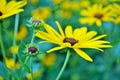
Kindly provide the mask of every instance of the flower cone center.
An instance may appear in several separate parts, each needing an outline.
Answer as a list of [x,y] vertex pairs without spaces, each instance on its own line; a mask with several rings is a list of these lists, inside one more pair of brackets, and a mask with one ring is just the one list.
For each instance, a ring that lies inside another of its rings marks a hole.
[[94,18],[95,17],[99,19],[101,19],[103,16],[103,14],[97,13],[99,14],[95,14]]
[[72,47],[75,43],[79,42],[73,38],[66,38],[62,41],[65,42],[69,42],[71,45]]
[[33,20],[32,23],[38,25],[42,22],[38,20]]
[[3,14],[0,10],[0,16],[4,15]]
[[30,47],[29,46],[28,51],[33,54],[37,52],[37,48],[34,47]]

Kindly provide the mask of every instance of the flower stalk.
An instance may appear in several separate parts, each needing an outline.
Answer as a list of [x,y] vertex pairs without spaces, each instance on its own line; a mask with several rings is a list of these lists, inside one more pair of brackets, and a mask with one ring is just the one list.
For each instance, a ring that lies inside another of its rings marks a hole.
[[2,24],[0,22],[0,42],[2,54],[3,58],[3,62],[6,63],[5,60],[6,60],[6,56],[4,46],[2,36]]
[[[23,62],[23,66],[25,63],[26,65],[27,63],[30,58],[30,56],[27,56],[24,63]],[[22,80],[24,71],[24,67],[23,67],[21,73],[21,75],[20,80]]]
[[59,80],[62,74],[66,67],[70,57],[70,51],[68,49],[67,53],[64,63],[59,73],[56,78],[56,80]]
[[[19,14],[17,14],[15,15],[15,19],[14,32],[13,45],[14,46],[16,46],[16,38],[18,30],[19,20]],[[16,56],[13,52],[14,66],[15,64]]]
[[33,61],[32,60],[32,56],[30,59],[30,70],[31,76],[31,80],[33,80],[33,76],[32,65]]
[[33,29],[33,32],[31,41],[31,45],[33,45],[35,36],[34,33],[35,35],[35,29]]

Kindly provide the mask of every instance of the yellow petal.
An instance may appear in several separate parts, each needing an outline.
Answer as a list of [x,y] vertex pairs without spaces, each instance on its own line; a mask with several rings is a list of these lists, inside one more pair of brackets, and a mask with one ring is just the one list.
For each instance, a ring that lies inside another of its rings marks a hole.
[[98,5],[96,4],[95,3],[92,7],[93,11],[99,10],[98,9]]
[[62,43],[61,46],[63,47],[67,47],[71,48],[72,47],[70,43],[68,42],[64,43]]
[[90,41],[94,41],[102,38],[106,36],[108,36],[104,34],[99,36],[98,36],[90,40]]
[[58,23],[60,22],[56,21],[57,26],[62,36],[65,38],[65,36],[60,24]]
[[51,25],[46,24],[44,26],[47,32],[57,39],[57,41],[61,42],[61,40],[63,40],[62,36],[54,29],[50,26]]
[[100,27],[102,24],[101,20],[97,20],[96,23],[96,25]]
[[79,40],[81,38],[82,40],[83,37],[81,36],[84,36],[86,34],[87,30],[87,28],[85,27],[80,27],[82,28],[75,29],[73,33],[74,38],[77,40]]
[[75,52],[79,55],[86,60],[91,61],[89,62],[93,62],[92,58],[91,58],[83,51],[79,49],[75,49],[74,47]]
[[73,33],[73,36],[76,37],[74,38],[78,40],[82,34],[81,31],[81,29],[79,28],[77,29],[75,29]]
[[81,29],[80,27],[80,32],[76,34],[79,34],[80,35],[78,39],[79,41],[83,40],[83,39],[85,36],[87,32],[87,28],[86,27],[82,27]]
[[90,25],[90,26],[94,24],[96,19],[94,18],[89,18],[88,25]]
[[102,48],[111,48],[113,46],[109,45],[100,45],[97,47]]
[[89,16],[90,16],[90,15],[87,10],[83,10],[79,13],[83,16],[87,16],[85,17]]
[[94,37],[97,33],[96,31],[91,31],[89,32],[85,35],[83,40],[86,41]]
[[[16,10],[26,5],[28,3],[25,1],[21,1],[17,2],[15,1],[11,1],[5,6],[7,7],[5,7],[7,12],[14,10]],[[13,4],[14,4],[14,5],[13,6]]]
[[109,43],[111,42],[100,40],[96,40],[98,41],[93,41],[94,44],[104,44]]
[[104,51],[98,47],[100,46],[97,44],[97,45],[93,43],[87,42],[89,43],[85,43],[79,44],[79,43],[74,45],[73,48],[90,48],[100,50],[102,52]]
[[46,33],[42,31],[37,31],[35,35],[36,36],[44,40],[48,40],[46,41],[54,43],[56,44],[60,44],[60,42],[56,40],[56,38],[47,33]]
[[89,22],[89,19],[87,18],[80,18],[79,21],[81,24],[85,24]]
[[2,7],[3,9],[6,4],[6,0],[0,0],[0,9],[1,11]]
[[66,37],[73,37],[72,32],[72,26],[67,26],[65,29],[65,33]]
[[0,20],[1,19],[11,16],[20,12],[24,11],[24,9],[17,9],[19,10],[14,10],[8,13],[3,15],[4,16],[0,16]]
[[65,48],[65,47],[58,46],[60,47],[56,47],[51,49],[47,51],[47,53],[51,53],[52,52],[58,50]]

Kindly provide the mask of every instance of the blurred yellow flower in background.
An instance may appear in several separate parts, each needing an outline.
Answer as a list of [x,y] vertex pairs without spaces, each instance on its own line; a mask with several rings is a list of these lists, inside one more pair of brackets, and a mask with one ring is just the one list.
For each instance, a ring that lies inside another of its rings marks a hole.
[[28,32],[27,28],[26,28],[25,24],[22,24],[20,27],[20,29],[18,33],[17,34],[16,39],[19,41],[23,39],[27,36]]
[[9,49],[10,53],[14,54],[18,54],[18,50],[19,46],[17,45],[15,46],[11,46]]
[[120,0],[93,0],[94,3],[102,4],[103,5],[107,5],[113,3],[120,2]]
[[58,57],[53,53],[49,54],[46,54],[42,60],[42,64],[48,67],[52,66],[55,62],[56,61],[56,57]]
[[104,5],[108,3],[110,1],[108,0],[93,0],[94,3],[96,3]]
[[71,1],[66,1],[61,4],[61,8],[67,10],[65,9],[70,10],[79,10],[80,9],[79,2]]
[[[37,71],[33,73],[33,77],[34,79],[38,77],[39,75],[40,77],[41,72],[39,71]],[[26,76],[27,80],[32,80],[32,77],[30,73],[29,72]]]
[[71,11],[65,10],[59,10],[57,11],[56,12],[56,17],[65,18],[71,18],[72,16],[72,15]]
[[120,23],[120,11],[119,13],[120,9],[120,5],[118,4],[113,4],[113,10],[112,8],[113,11],[116,15],[114,18],[113,22],[116,24]]
[[112,21],[113,20],[112,16],[114,16],[112,9],[112,7],[110,6],[103,7],[103,5],[101,4],[95,4],[91,6],[86,9],[85,9],[80,12],[83,17],[81,18],[79,18],[80,23],[84,24],[88,23],[89,25],[93,25],[95,22],[97,26],[102,26],[102,22],[105,21]]
[[85,8],[89,6],[90,6],[90,1],[88,0],[81,0],[79,3],[80,8]]
[[52,0],[53,3],[58,4],[62,2],[63,1],[65,0]]
[[24,11],[25,10],[20,8],[24,6],[28,3],[25,1],[20,1],[18,2],[14,1],[14,0],[7,3],[7,1],[5,0],[0,0],[0,19],[3,19],[11,16],[17,13]]
[[33,4],[37,4],[39,1],[40,0],[28,0]]
[[48,7],[42,7],[44,8],[39,8],[32,11],[32,15],[35,19],[36,18],[40,19],[45,20],[49,17],[50,17],[51,13],[51,9]]
[[6,58],[6,66],[10,69],[14,70],[19,68],[20,67],[20,63],[18,62],[14,63],[14,59],[12,58]]
[[0,76],[0,80],[5,80],[1,77],[3,76]]
[[79,55],[86,60],[90,61],[91,62],[93,61],[92,58],[91,58],[81,49],[86,48],[91,48],[99,50],[103,52],[104,51],[100,48],[106,48],[113,47],[107,43],[109,43],[110,42],[103,40],[99,40],[107,35],[104,34],[96,37],[94,37],[98,34],[97,33],[96,31],[91,31],[87,32],[87,28],[85,27],[80,28],[76,29],[73,32],[72,26],[67,26],[65,29],[65,34],[63,31],[59,23],[59,22],[56,21],[56,23],[60,33],[59,33],[49,25],[48,24],[44,24],[44,26],[47,32],[41,31],[37,31],[35,35],[39,38],[44,39],[42,40],[46,40],[46,42],[49,42],[59,45],[59,46],[53,48],[47,51],[47,53],[48,53],[58,50],[65,48],[71,48]]

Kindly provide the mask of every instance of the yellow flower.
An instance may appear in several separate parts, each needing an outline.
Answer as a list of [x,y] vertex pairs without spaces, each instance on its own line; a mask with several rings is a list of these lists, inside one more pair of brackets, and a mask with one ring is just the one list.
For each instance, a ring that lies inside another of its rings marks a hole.
[[32,16],[35,18],[37,18],[45,20],[51,15],[51,11],[49,7],[43,7],[45,8],[40,8],[36,9],[32,12]]
[[90,6],[90,1],[88,0],[81,0],[79,3],[80,8],[85,8],[89,6]]
[[18,47],[20,46],[17,45],[15,46],[11,46],[9,49],[10,53],[17,54],[18,54]]
[[120,0],[93,0],[94,3],[103,4],[103,5],[107,5],[111,3],[120,2]]
[[19,41],[26,37],[28,33],[26,26],[23,24],[20,26],[20,29],[18,33],[17,34],[16,39]]
[[[73,10],[79,10],[80,8],[79,2],[71,1],[66,1],[62,3],[61,6],[62,9]],[[72,6],[71,7],[71,5],[72,5]]]
[[55,62],[56,59],[56,55],[52,53],[53,54],[46,54],[44,58],[42,60],[42,64],[49,67],[50,66],[52,66]]
[[110,0],[110,2],[120,2],[120,0]]
[[120,11],[119,13],[120,9],[120,5],[118,4],[113,4],[113,11],[116,15],[113,20],[114,23],[116,24],[120,23]]
[[91,48],[96,49],[102,51],[104,51],[100,48],[108,48],[112,46],[107,44],[110,42],[103,40],[99,40],[107,35],[104,34],[96,37],[95,37],[97,33],[96,31],[91,31],[87,32],[87,28],[85,27],[79,28],[74,30],[73,32],[72,27],[73,26],[67,26],[65,29],[65,34],[63,31],[59,23],[57,21],[56,23],[58,28],[60,33],[59,33],[49,25],[47,24],[44,25],[45,28],[47,32],[41,31],[37,31],[35,35],[39,38],[46,40],[48,42],[55,43],[53,44],[58,44],[59,46],[53,48],[47,51],[47,53],[48,53],[58,50],[65,48],[71,48],[79,55],[85,59],[92,62],[93,61],[92,58],[91,58],[81,49],[84,48]]
[[110,1],[106,0],[93,0],[95,4],[96,3],[102,4],[106,4]]
[[33,4],[37,4],[39,1],[40,0],[28,0]]
[[20,67],[20,63],[18,62],[14,63],[14,59],[10,58],[6,58],[6,66],[9,68],[14,70],[19,68]]
[[0,19],[3,19],[11,16],[17,13],[24,11],[25,10],[20,8],[24,6],[28,3],[25,1],[20,1],[18,2],[14,1],[10,1],[8,4],[6,0],[0,0]]
[[58,4],[62,2],[63,1],[65,0],[52,0],[53,3]]
[[4,80],[2,76],[0,76],[0,80]]
[[97,4],[92,5],[94,6],[88,7],[88,8],[83,10],[80,12],[82,16],[85,16],[79,19],[80,23],[84,24],[88,23],[90,25],[94,24],[95,22],[97,26],[101,26],[103,21],[112,21],[113,20],[112,16],[114,16],[114,15],[111,9],[113,8],[111,6],[103,7],[100,3],[99,5]]
[[[56,16],[61,18],[71,18],[72,14],[71,11],[65,10],[60,10],[56,11]],[[60,16],[58,16],[58,15],[59,15]]]
[[[40,77],[41,72],[39,71],[37,71],[33,73],[33,77],[34,79],[38,77],[39,75]],[[30,73],[26,75],[27,80],[31,80],[32,78],[31,74]]]

